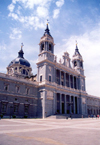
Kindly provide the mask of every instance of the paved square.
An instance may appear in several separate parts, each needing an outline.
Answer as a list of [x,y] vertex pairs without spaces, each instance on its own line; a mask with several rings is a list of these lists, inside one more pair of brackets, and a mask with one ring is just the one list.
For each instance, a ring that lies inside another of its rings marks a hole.
[[1,119],[0,122],[0,145],[100,145],[100,119],[93,118],[83,119],[85,118],[81,119],[67,119],[69,120],[63,119]]

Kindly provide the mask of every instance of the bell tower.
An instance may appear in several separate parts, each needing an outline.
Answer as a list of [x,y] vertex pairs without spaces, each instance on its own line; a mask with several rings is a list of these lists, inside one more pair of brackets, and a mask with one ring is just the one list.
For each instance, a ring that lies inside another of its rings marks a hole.
[[53,80],[53,69],[54,69],[52,65],[52,62],[54,62],[54,57],[55,59],[54,52],[54,44],[55,46],[53,38],[50,33],[49,26],[48,28],[48,24],[47,22],[45,31],[44,33],[40,40],[39,47],[39,52],[37,66],[38,70],[37,75],[37,81],[41,83],[47,81],[48,81],[52,82]]
[[76,42],[76,47],[75,52],[72,59],[73,69],[77,71],[79,75],[78,75],[79,89],[80,90],[85,91],[86,90],[85,87],[85,79],[83,65],[83,59],[80,53]]
[[48,28],[48,23],[47,23],[45,31],[43,36],[41,37],[39,45],[39,50],[40,48],[39,53],[38,62],[40,62],[46,59],[48,59],[50,61],[54,61],[54,42],[53,38],[50,33],[49,26]]
[[83,63],[83,59],[80,53],[76,42],[76,47],[75,52],[72,59],[73,68],[77,71],[82,75],[84,75]]

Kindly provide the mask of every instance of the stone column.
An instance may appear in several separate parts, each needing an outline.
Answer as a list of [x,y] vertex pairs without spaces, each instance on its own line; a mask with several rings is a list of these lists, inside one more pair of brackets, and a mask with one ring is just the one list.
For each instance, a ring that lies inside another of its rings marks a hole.
[[77,114],[79,114],[79,98],[77,96]]
[[74,76],[72,76],[73,78],[73,89],[74,87]]
[[76,89],[78,89],[78,78],[76,76]]
[[73,95],[73,103],[74,111],[73,109],[75,115],[75,97]]
[[66,73],[64,71],[64,86],[66,86]]
[[64,107],[65,111],[65,115],[66,113],[66,95],[64,95],[64,99],[65,109]]
[[61,84],[61,71],[59,69],[60,73],[60,86]]
[[56,92],[54,90],[54,105],[53,110],[53,114],[55,114],[57,110],[57,101]]
[[[71,115],[71,104],[69,104],[69,112]],[[69,103],[71,103],[71,96],[69,96]]]
[[43,119],[47,116],[44,115],[46,115],[45,112],[45,99],[46,91],[44,89],[43,94],[43,101],[42,108],[43,106],[43,111],[42,115]]
[[69,76],[69,87],[71,88],[70,76],[70,73]]
[[62,114],[62,94],[60,94],[60,114]]
[[54,75],[53,79],[53,82],[57,83],[56,82],[56,68],[54,66],[54,72],[53,77]]

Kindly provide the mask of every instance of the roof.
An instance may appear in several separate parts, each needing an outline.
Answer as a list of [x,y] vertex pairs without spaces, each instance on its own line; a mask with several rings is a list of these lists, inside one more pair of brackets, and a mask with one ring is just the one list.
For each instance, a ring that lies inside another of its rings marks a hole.
[[12,60],[8,66],[8,67],[13,65],[14,64],[20,64],[25,66],[30,67],[30,64],[23,56],[24,53],[22,49],[18,52],[18,57],[13,60]]

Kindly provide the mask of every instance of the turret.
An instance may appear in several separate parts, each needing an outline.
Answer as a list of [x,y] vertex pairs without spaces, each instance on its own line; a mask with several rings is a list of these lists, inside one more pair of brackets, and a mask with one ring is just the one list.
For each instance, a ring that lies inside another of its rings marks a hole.
[[84,75],[83,63],[83,59],[78,49],[77,43],[76,46],[75,52],[72,58],[72,60],[73,68],[79,72],[80,74]]
[[54,61],[54,42],[53,38],[50,33],[49,26],[48,28],[48,23],[47,23],[45,31],[43,36],[41,37],[39,45],[40,46],[40,50],[39,55],[38,62],[45,60],[43,59],[48,59],[50,61]]

